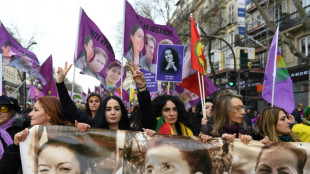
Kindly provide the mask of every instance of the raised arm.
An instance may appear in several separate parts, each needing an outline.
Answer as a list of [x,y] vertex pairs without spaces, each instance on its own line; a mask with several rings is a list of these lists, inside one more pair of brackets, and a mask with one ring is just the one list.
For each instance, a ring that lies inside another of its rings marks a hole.
[[62,112],[67,119],[73,124],[75,123],[75,119],[76,120],[79,122],[88,123],[88,125],[91,121],[91,118],[90,118],[83,112],[77,109],[76,105],[75,104],[71,99],[69,95],[66,87],[64,83],[64,80],[68,72],[72,66],[72,64],[69,65],[69,68],[67,63],[66,61],[64,68],[60,67],[58,67],[56,81],[56,85],[59,96],[59,98],[63,107]]
[[127,66],[132,73],[133,75],[133,79],[137,85],[138,87],[138,98],[139,106],[142,115],[141,118],[141,122],[142,128],[145,128],[155,130],[157,121],[154,112],[152,105],[151,100],[150,94],[146,87],[146,84],[144,74],[140,71],[138,66],[133,62],[132,61],[133,66],[131,66],[127,64]]

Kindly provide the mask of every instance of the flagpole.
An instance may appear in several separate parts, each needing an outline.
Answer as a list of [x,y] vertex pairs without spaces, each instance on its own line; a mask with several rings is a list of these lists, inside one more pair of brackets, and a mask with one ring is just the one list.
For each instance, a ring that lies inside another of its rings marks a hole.
[[22,84],[18,86],[11,95],[12,97],[17,91],[26,81],[27,80],[31,77],[29,75],[28,78],[27,78],[21,83]]
[[72,94],[71,99],[73,99],[73,91],[74,93],[73,89],[74,91],[75,77],[75,66],[73,63],[73,69],[74,69],[73,73],[73,77],[72,88]]
[[271,107],[273,107],[274,103],[274,96],[275,84],[277,69],[277,59],[278,43],[278,38],[279,26],[277,26],[276,35],[277,33],[276,40],[276,45],[274,59],[273,74],[273,79],[272,92],[272,96]]
[[[205,101],[204,86],[204,81],[203,79],[204,75],[200,75],[200,73],[198,70],[199,87],[200,93],[201,103],[203,115],[203,119],[204,118],[206,117],[205,108]],[[198,22],[196,27],[198,32],[199,35],[201,35],[200,34]],[[200,36],[199,37],[200,40]],[[200,79],[201,77],[201,81]],[[191,15],[192,17],[192,14]]]
[[168,86],[167,89],[168,87],[167,91],[167,95],[170,95],[170,82],[168,82]]
[[202,104],[203,102],[202,106],[204,106],[202,112],[203,110],[203,117],[205,118],[206,117],[205,102],[205,95],[206,97],[205,93],[205,89],[204,84],[205,84],[204,79],[204,75],[201,75],[202,85],[202,95],[203,97]]
[[[124,0],[124,4],[123,2],[124,6],[123,11],[124,11],[123,16],[123,38],[122,40],[123,50],[122,54],[124,55],[124,45],[125,29],[125,21],[126,5],[126,0]],[[121,71],[121,98],[123,101],[123,81],[124,67],[123,69],[124,56],[121,56],[121,62],[122,66]]]

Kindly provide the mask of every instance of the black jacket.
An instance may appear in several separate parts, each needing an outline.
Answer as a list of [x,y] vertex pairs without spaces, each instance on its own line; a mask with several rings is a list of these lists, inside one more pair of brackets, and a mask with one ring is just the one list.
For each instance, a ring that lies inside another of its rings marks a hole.
[[[6,146],[3,139],[1,138],[2,143],[4,146],[4,150],[5,150],[1,159],[0,160],[0,173],[7,174],[12,174],[21,173],[21,161],[20,157],[19,146],[14,145],[14,143],[9,146]],[[7,131],[11,136],[14,141],[14,135],[19,132],[30,126],[30,123],[28,118],[23,116],[23,117],[18,118],[14,121],[12,126],[6,129]]]

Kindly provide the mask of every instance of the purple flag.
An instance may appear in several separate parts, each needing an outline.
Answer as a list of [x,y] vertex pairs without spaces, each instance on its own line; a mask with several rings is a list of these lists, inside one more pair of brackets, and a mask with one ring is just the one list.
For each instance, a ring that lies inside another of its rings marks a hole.
[[177,96],[178,96],[180,100],[184,103],[186,109],[188,109],[196,104],[200,101],[199,96],[185,88],[184,88],[181,86],[177,84],[175,88],[175,90],[174,90],[172,95]]
[[0,52],[3,56],[2,63],[16,68],[22,71],[27,73],[31,76],[32,76],[39,78],[45,86],[46,82],[43,76],[39,73],[40,69],[40,64],[35,54],[22,47],[19,43],[15,41],[13,37],[9,34],[5,28],[5,27],[1,21],[0,22],[0,43],[1,47]]
[[[262,95],[263,99],[275,106],[282,108],[288,113],[292,113],[295,107],[295,103],[293,89],[292,81],[288,72],[284,61],[278,48],[278,40],[279,26],[273,38],[268,56],[265,72]],[[274,88],[273,86],[274,83]]]
[[91,92],[89,88],[88,89],[88,96],[90,96]]
[[42,87],[43,91],[46,96],[53,96],[58,97],[58,94],[57,90],[52,73],[53,73],[53,63],[52,56],[53,55],[49,56],[47,60],[43,63],[41,67],[40,72],[43,76],[45,80],[47,83],[44,85],[40,79],[38,79]]
[[155,74],[156,70],[156,64],[157,64],[156,60],[157,54],[156,52],[158,44],[179,44],[178,36],[176,31],[173,27],[166,25],[157,25],[152,21],[137,14],[130,4],[126,0],[125,15],[124,52],[124,57],[130,61],[133,61],[144,69]]
[[96,85],[95,88],[95,92],[96,94],[100,94],[99,91],[98,87]]
[[87,94],[83,92],[82,95],[82,102],[86,103],[87,101]]
[[187,50],[183,59],[183,66],[182,79],[183,79],[195,73],[195,70],[191,68],[191,43],[189,43]]
[[7,95],[7,93],[3,85],[2,87],[2,95]]
[[30,84],[28,98],[30,98],[34,100],[35,102],[37,101],[39,97],[44,96],[45,96],[43,92],[42,92],[34,86]]
[[154,74],[143,69],[140,69],[143,74],[144,74],[147,88],[149,92],[157,92],[158,90],[158,83],[155,79],[155,74]]
[[105,92],[105,89],[103,85],[101,83],[100,86],[100,96],[103,97]]
[[[115,58],[114,52],[111,45],[108,40],[93,21],[89,18],[82,8],[80,10],[80,18],[78,36],[77,44],[74,59],[75,66],[82,70],[80,73],[89,75],[97,79],[104,85],[106,89],[115,88],[121,84],[121,70],[122,66],[120,62],[117,60]],[[124,71],[123,78],[124,80],[126,76],[126,71]]]

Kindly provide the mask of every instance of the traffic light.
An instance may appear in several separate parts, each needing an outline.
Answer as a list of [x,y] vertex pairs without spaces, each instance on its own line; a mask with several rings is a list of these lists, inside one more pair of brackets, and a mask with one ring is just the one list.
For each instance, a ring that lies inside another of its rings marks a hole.
[[236,76],[235,71],[234,73],[233,71],[229,73],[228,78],[228,84],[231,88],[232,87],[236,86]]

